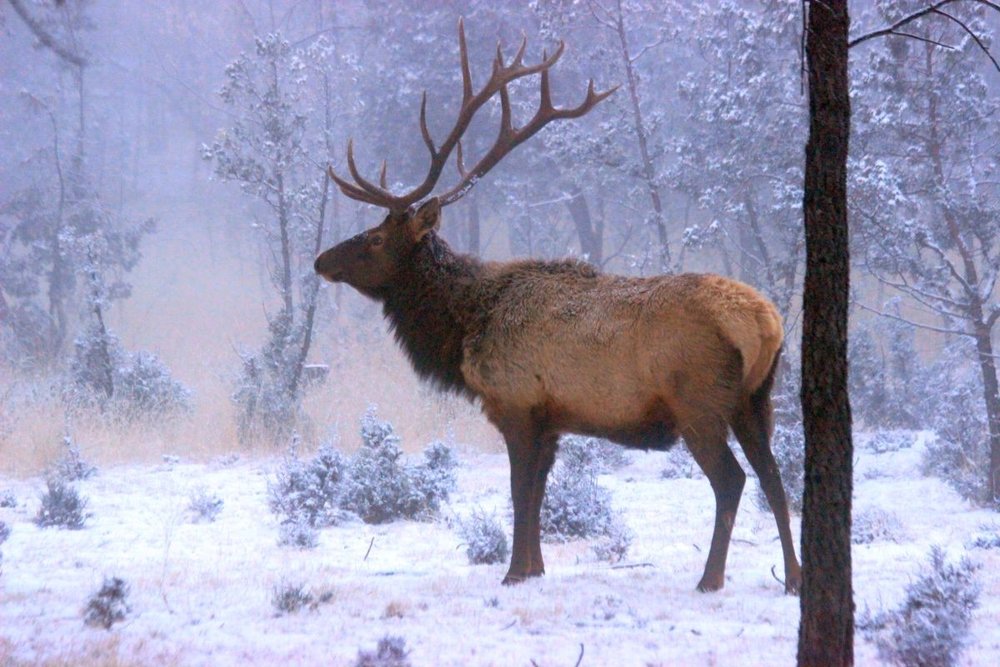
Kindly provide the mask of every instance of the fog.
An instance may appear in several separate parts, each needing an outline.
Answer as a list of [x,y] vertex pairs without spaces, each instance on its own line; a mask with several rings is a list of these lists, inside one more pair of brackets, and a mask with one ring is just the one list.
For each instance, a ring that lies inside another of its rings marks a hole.
[[[801,48],[801,2],[792,0],[686,3],[669,0],[539,0],[531,3],[274,0],[127,2],[123,0],[14,0],[0,5],[0,492],[15,488],[19,499],[0,521],[17,527],[4,554],[0,594],[33,596],[31,577],[18,579],[18,557],[32,554],[39,491],[70,446],[110,475],[93,488],[97,505],[132,502],[127,481],[162,467],[236,492],[249,476],[270,475],[290,456],[306,458],[325,446],[351,457],[366,441],[358,426],[366,411],[390,422],[408,458],[441,441],[464,458],[458,492],[431,543],[450,550],[451,523],[483,504],[508,518],[504,441],[477,404],[420,382],[383,320],[380,306],[347,285],[324,282],[312,271],[316,253],[381,222],[387,211],[345,195],[326,175],[327,166],[349,180],[348,140],[361,176],[376,182],[385,159],[387,190],[403,194],[424,181],[430,159],[419,121],[424,92],[428,133],[438,147],[455,124],[463,96],[458,24],[463,19],[474,90],[487,83],[499,46],[507,65],[525,39],[524,64],[532,65],[566,47],[549,74],[554,104],[563,109],[583,103],[591,80],[596,91],[616,90],[579,119],[554,121],[514,150],[444,211],[440,234],[455,251],[489,261],[579,259],[604,272],[635,276],[690,272],[715,272],[749,283],[774,303],[784,320],[785,341],[778,374],[774,449],[789,497],[801,497],[800,324],[803,273],[802,178],[808,115]],[[1000,456],[1000,414],[995,351],[1000,310],[999,55],[991,48],[999,16],[981,3],[954,3],[952,16],[928,16],[901,34],[866,42],[851,50],[852,126],[849,185],[852,271],[850,386],[855,433],[865,446],[864,468],[903,487],[867,486],[863,498],[901,522],[888,550],[860,557],[871,569],[916,566],[934,541],[909,525],[923,510],[896,504],[910,493],[961,513],[953,532],[935,536],[958,558],[976,528],[996,537],[994,465]],[[73,661],[91,639],[60,643],[50,629],[31,639],[30,604],[7,616],[17,630],[0,635],[0,662]],[[966,664],[991,664],[996,648],[997,583],[986,577]],[[462,136],[463,164],[473,165],[492,148],[503,118],[499,99],[491,99]],[[926,4],[915,0],[853,2],[852,35],[877,29]],[[538,107],[540,78],[532,74],[509,85],[514,127],[528,123]],[[615,496],[642,550],[631,560],[662,567],[650,546],[671,548],[652,528]],[[636,610],[626,636],[645,661],[707,660],[705,652],[646,648]],[[659,478],[660,459],[641,458],[607,482],[620,496],[647,502],[625,479]],[[907,582],[862,575],[864,600],[899,600]],[[502,664],[503,635],[489,633],[492,656],[471,659],[466,643],[447,655],[447,664]],[[179,665],[238,655],[218,646],[186,654],[173,642],[158,643]],[[560,590],[587,583],[587,560],[564,544],[551,548],[576,569]],[[90,579],[60,592],[51,605],[75,614]],[[415,613],[405,621],[423,641],[415,655],[432,663],[436,645]],[[575,660],[575,641],[550,654],[534,643],[516,658]],[[140,634],[122,638],[123,662],[148,660]],[[685,591],[702,557],[682,571],[651,570]],[[441,193],[462,180],[453,155],[433,192]],[[409,583],[408,605],[426,604],[435,583]],[[795,647],[792,633],[760,660],[782,659]],[[763,539],[747,562],[763,564],[778,552]],[[529,634],[536,603],[518,599],[526,608],[516,631]],[[235,531],[251,531],[256,504],[245,506]],[[265,541],[276,569],[284,558],[270,531]],[[762,626],[742,610],[728,609],[732,623]],[[368,574],[352,563],[350,586],[365,588]],[[254,645],[256,658],[302,655]],[[244,477],[213,467],[239,456]],[[394,523],[404,552],[421,542]],[[863,656],[888,655],[866,634]],[[253,500],[263,508],[266,481],[257,479]],[[462,564],[450,573],[493,579]],[[777,615],[793,625],[798,610],[791,604]],[[774,601],[756,590],[755,610]],[[163,582],[135,584],[154,595]],[[442,614],[469,612],[468,600]],[[402,554],[384,567],[405,568]]]

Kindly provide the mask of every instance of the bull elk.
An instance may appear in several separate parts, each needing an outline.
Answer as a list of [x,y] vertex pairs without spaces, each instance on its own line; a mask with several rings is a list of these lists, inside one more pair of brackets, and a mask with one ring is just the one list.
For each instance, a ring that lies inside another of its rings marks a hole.
[[[346,283],[380,303],[395,336],[419,375],[439,387],[480,401],[483,412],[504,436],[509,457],[514,518],[513,557],[503,583],[512,584],[544,573],[539,524],[540,506],[561,433],[573,433],[604,437],[628,447],[666,450],[681,436],[710,482],[716,498],[716,517],[710,550],[698,590],[722,589],[729,541],[746,476],[726,443],[730,427],[759,478],[775,518],[783,551],[786,592],[796,593],[800,580],[785,495],[769,442],[773,426],[770,393],[783,338],[782,321],[773,304],[749,286],[721,276],[705,274],[666,275],[642,279],[603,274],[579,260],[488,262],[456,254],[438,234],[442,208],[458,199],[509,152],[552,121],[583,116],[615,90],[597,93],[591,80],[583,103],[568,109],[553,106],[547,73],[562,55],[564,44],[536,65],[523,65],[525,41],[508,65],[499,47],[488,82],[474,93],[462,22],[458,25],[463,94],[457,122],[438,148],[426,124],[426,92],[421,103],[419,127],[431,158],[426,180],[406,195],[388,191],[384,161],[378,185],[360,175],[350,141],[346,161],[353,183],[327,170],[345,196],[389,210],[382,223],[325,251],[315,260],[315,270],[329,281]],[[494,144],[470,170],[462,162],[461,138],[478,110],[497,93],[501,104],[500,132]],[[540,74],[540,103],[534,116],[520,129],[512,124],[508,83],[535,74]],[[453,150],[460,182],[442,195],[430,196]]]

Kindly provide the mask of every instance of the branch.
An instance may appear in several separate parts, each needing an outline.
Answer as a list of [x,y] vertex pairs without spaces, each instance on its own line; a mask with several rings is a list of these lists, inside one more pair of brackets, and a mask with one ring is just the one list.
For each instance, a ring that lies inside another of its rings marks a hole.
[[[934,10],[934,13],[943,16],[959,25],[975,42],[977,45],[991,61],[996,69],[1000,72],[1000,63],[994,58],[989,49],[973,31],[962,21],[956,17],[940,10]],[[997,7],[998,11],[1000,11],[1000,7]]]
[[974,334],[963,330],[943,328],[916,322],[896,315],[871,308],[858,301],[852,301],[857,307],[877,315],[908,324],[912,326],[944,334],[966,336],[966,337],[975,338]]
[[[877,37],[894,35],[911,37],[927,41],[932,41],[906,33],[901,33],[898,29],[923,17],[934,14],[944,16],[959,25],[966,33],[970,35],[977,45],[989,58],[996,69],[1000,72],[1000,64],[993,56],[986,45],[980,39],[965,23],[940,9],[944,7],[962,0],[941,0],[916,12],[909,14],[886,28],[864,34],[848,42],[848,47],[851,48],[866,41]],[[984,6],[1000,13],[1000,5],[991,0],[966,0]]]
[[68,49],[62,45],[47,31],[45,27],[30,14],[21,0],[9,0],[12,7],[35,36],[43,45],[69,64],[81,68],[86,67],[87,61],[81,55]]

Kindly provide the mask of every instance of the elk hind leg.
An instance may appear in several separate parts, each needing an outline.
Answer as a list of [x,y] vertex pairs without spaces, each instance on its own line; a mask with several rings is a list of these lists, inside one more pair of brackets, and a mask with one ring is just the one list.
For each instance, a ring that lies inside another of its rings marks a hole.
[[553,435],[544,435],[539,438],[536,445],[537,456],[534,465],[534,471],[528,511],[529,528],[528,533],[529,545],[531,549],[531,564],[529,569],[528,576],[540,576],[545,572],[540,543],[540,513],[545,491],[548,475],[554,463],[558,442],[558,434]]
[[724,585],[726,560],[732,531],[746,477],[727,444],[727,430],[724,421],[714,420],[707,425],[704,420],[697,428],[687,429],[684,435],[685,441],[695,460],[710,482],[716,501],[716,517],[710,549],[703,576],[697,586],[698,591],[706,592],[720,590]]
[[785,574],[785,593],[797,594],[801,584],[801,569],[796,556],[790,525],[790,519],[786,496],[778,469],[770,445],[773,423],[771,399],[768,393],[757,391],[738,412],[731,424],[732,429],[754,471],[758,478],[775,520],[782,548]]

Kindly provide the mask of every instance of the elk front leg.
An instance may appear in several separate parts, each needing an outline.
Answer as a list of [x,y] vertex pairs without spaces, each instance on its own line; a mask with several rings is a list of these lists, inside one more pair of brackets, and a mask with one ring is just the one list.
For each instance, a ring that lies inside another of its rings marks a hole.
[[720,590],[724,586],[725,568],[730,540],[735,518],[745,482],[745,474],[729,449],[726,440],[726,428],[724,424],[719,428],[702,428],[700,433],[690,433],[684,436],[689,449],[710,482],[716,499],[716,517],[710,549],[703,576],[697,586],[698,590],[704,592]]
[[510,566],[503,581],[503,585],[511,585],[540,574],[543,566],[540,560],[536,570],[533,558],[540,553],[538,517],[539,498],[536,509],[535,494],[540,454],[536,438],[538,432],[528,414],[520,418],[509,415],[494,421],[505,438],[510,465],[511,495],[514,514],[513,542]]

